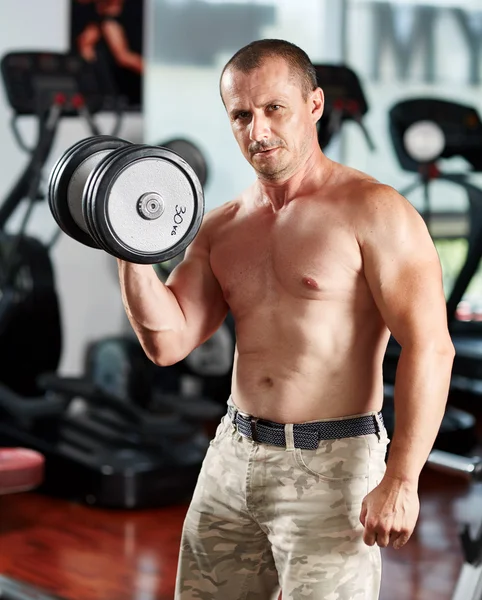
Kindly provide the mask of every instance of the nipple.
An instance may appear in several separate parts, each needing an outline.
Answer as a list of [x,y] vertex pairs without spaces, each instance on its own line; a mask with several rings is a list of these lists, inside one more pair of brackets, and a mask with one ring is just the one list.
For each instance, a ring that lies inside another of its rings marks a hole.
[[303,284],[312,289],[317,290],[319,289],[319,286],[317,282],[312,278],[308,277],[304,277],[303,280]]

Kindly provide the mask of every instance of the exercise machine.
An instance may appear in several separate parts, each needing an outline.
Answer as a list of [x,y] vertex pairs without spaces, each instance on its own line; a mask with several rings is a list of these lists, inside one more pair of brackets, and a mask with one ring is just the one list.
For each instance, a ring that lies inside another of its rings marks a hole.
[[[51,150],[60,120],[67,117],[82,118],[93,135],[100,134],[94,115],[102,108],[107,78],[99,78],[99,72],[76,55],[42,52],[6,54],[1,63],[2,76],[13,113],[13,124],[22,115],[34,116],[38,123],[38,139],[34,147],[27,149],[30,158],[25,169],[0,208],[0,344],[2,359],[0,366],[0,446],[24,446],[45,456],[45,476],[40,491],[104,507],[131,508],[165,505],[187,500],[193,491],[209,441],[203,422],[215,412],[210,404],[203,413],[186,415],[172,409],[172,405],[184,405],[179,393],[162,404],[162,393],[155,411],[129,402],[124,398],[102,389],[88,378],[64,378],[56,375],[61,351],[61,323],[54,273],[49,255],[50,248],[57,236],[46,246],[25,233],[34,203],[44,198],[41,189],[43,169]],[[28,204],[19,231],[7,234],[5,228],[13,213],[25,199]],[[114,136],[120,124],[120,112],[114,128]]]
[[[475,108],[453,102],[431,98],[415,98],[402,101],[393,106],[389,114],[389,128],[395,153],[402,169],[416,174],[414,182],[400,192],[408,197],[416,190],[422,188],[424,201],[421,213],[435,241],[449,235],[437,233],[437,224],[450,219],[460,219],[460,214],[432,210],[431,188],[434,181],[443,181],[464,191],[467,198],[468,209],[463,217],[467,220],[463,236],[467,244],[467,254],[451,288],[447,293],[447,312],[449,327],[456,352],[451,382],[449,401],[462,391],[469,391],[474,401],[480,401],[482,372],[482,324],[474,321],[463,322],[457,318],[457,310],[471,281],[477,272],[482,254],[482,190],[469,180],[471,173],[482,171],[482,122]],[[467,412],[448,406],[435,446],[438,449],[463,454],[470,452],[476,443],[475,419]],[[389,401],[387,411],[387,422],[394,421],[390,403],[400,347],[392,338],[388,345],[384,363],[384,373]],[[454,157],[462,157],[471,169],[460,172],[443,171],[440,166],[441,159],[449,160]]]
[[[470,181],[470,173],[482,171],[482,122],[478,113],[473,107],[444,100],[429,98],[420,99],[416,98],[398,103],[390,111],[390,129],[395,150],[402,169],[418,173],[416,180],[401,193],[407,196],[420,186],[423,190],[424,202],[422,214],[429,228],[433,227],[437,215],[432,212],[430,193],[431,183],[438,179],[453,184],[466,192],[468,201],[467,252],[464,262],[447,297],[447,312],[449,327],[456,352],[452,375],[450,396],[457,396],[460,392],[469,393],[473,402],[480,402],[482,393],[482,323],[470,319],[464,320],[458,318],[458,308],[473,278],[479,269],[482,255],[482,191]],[[461,534],[461,543],[464,557],[464,563],[451,600],[482,600],[482,526],[473,536],[467,524]],[[428,466],[444,473],[461,476],[474,483],[482,482],[482,459],[478,457],[469,457],[458,455],[469,453],[477,438],[472,428],[470,442],[454,447],[447,443],[446,451],[433,449],[427,461]],[[441,171],[437,162],[442,158],[449,159],[456,156],[463,157],[471,170],[457,173]],[[387,364],[393,368],[398,349],[393,345],[389,348]],[[467,419],[467,413],[460,412],[460,418]]]
[[375,145],[371,136],[362,119],[368,111],[368,104],[360,81],[355,72],[346,65],[318,64],[315,68],[319,85],[323,90],[325,98],[325,105],[323,114],[317,125],[318,139],[320,147],[324,149],[328,146],[334,137],[338,135],[346,122],[354,122],[360,127],[370,150],[375,151]]
[[[48,253],[51,244],[45,245],[25,233],[36,202],[43,200],[42,185],[43,169],[52,149],[61,119],[82,115],[89,131],[99,133],[93,117],[103,104],[96,75],[91,66],[75,56],[56,53],[12,52],[2,57],[1,68],[4,85],[12,111],[11,127],[15,138],[28,153],[28,163],[0,207],[0,344],[3,351],[0,366],[0,381],[20,394],[32,395],[38,392],[36,377],[41,373],[57,369],[61,350],[61,324],[53,271]],[[18,119],[28,115],[35,116],[37,123],[37,140],[33,147],[29,148],[22,139],[18,129]],[[15,234],[6,234],[6,225],[22,202],[26,203],[20,227]]]

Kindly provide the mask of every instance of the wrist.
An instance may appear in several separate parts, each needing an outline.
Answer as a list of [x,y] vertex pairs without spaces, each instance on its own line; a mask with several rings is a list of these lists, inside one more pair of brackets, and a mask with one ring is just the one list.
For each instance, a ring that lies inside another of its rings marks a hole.
[[389,480],[393,483],[397,483],[401,486],[418,489],[419,477],[414,475],[400,472],[393,470],[393,471],[387,468],[386,473],[385,471],[384,479]]

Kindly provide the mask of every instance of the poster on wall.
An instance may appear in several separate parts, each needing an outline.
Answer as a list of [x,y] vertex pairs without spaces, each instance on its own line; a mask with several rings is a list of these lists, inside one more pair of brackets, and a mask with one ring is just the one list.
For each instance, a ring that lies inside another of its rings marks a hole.
[[105,110],[115,108],[120,100],[123,110],[140,111],[142,102],[142,81],[144,65],[143,50],[143,34],[144,0],[71,0],[70,47],[72,52],[80,54],[84,59],[95,64],[105,88],[106,97]]

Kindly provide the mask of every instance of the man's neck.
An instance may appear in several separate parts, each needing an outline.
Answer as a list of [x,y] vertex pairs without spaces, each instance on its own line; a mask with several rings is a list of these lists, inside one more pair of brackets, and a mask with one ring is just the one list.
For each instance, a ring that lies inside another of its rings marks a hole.
[[293,200],[302,196],[306,196],[319,190],[329,177],[332,171],[332,163],[322,152],[314,152],[308,158],[295,172],[288,176],[277,181],[272,181],[259,177],[256,185],[258,192],[257,196],[262,204],[266,206],[271,206],[272,210],[276,212],[287,206]]

